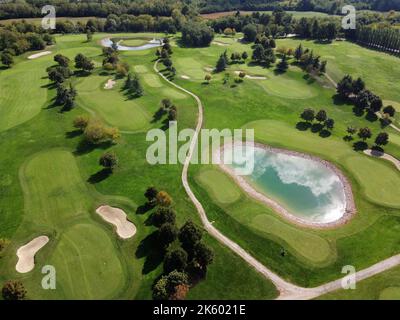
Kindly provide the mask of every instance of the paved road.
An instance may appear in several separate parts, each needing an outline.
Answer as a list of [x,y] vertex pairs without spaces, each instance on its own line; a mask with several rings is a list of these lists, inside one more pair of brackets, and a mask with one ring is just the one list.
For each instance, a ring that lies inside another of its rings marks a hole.
[[[154,71],[158,74],[171,85],[193,97],[197,103],[198,107],[198,119],[194,135],[183,167],[182,176],[182,183],[189,197],[195,206],[199,214],[205,230],[221,243],[232,250],[260,273],[273,282],[280,293],[277,300],[306,300],[315,298],[326,293],[334,291],[342,288],[342,278],[322,285],[314,288],[304,288],[290,283],[276,274],[266,267],[236,243],[225,236],[211,224],[202,205],[196,197],[190,187],[188,180],[188,172],[193,153],[196,147],[198,136],[203,124],[203,106],[200,98],[196,95],[173,82],[169,81],[163,74],[159,72],[157,67],[158,61],[154,65]],[[377,263],[370,267],[357,272],[355,277],[358,281],[362,280],[394,267],[400,264],[400,254]]]

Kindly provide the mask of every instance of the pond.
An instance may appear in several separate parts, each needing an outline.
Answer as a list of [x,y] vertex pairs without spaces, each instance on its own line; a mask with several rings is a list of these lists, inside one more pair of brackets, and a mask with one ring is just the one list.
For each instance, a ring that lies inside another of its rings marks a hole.
[[[252,146],[234,147],[234,154],[238,152],[245,152],[246,156],[254,160],[254,168],[248,176],[236,176],[235,170],[240,169],[245,164],[238,162],[234,155],[232,164],[222,165],[223,169],[232,175],[245,191],[255,198],[267,203],[277,211],[290,219],[306,224],[328,224],[342,219],[349,213],[355,210],[350,186],[347,180],[339,170],[327,161],[308,155],[281,149],[277,149],[258,144]],[[224,148],[223,154],[228,149]]]
[[[124,39],[119,40],[117,43],[117,50],[120,51],[136,51],[145,50],[162,46],[163,45],[163,41],[161,39],[157,39],[153,38],[155,39],[149,40],[146,44],[139,46],[125,46],[120,44]],[[102,46],[107,47],[111,47],[113,43],[113,40],[109,38],[106,38],[101,40],[101,42]]]

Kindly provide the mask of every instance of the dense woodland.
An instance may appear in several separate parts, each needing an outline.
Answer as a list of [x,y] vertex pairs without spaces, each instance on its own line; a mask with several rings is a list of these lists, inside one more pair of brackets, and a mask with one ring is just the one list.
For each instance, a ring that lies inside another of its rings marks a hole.
[[340,13],[341,7],[345,4],[352,4],[358,9],[364,9],[380,11],[400,10],[400,1],[396,0],[350,0],[346,1],[340,0],[253,0],[249,1],[237,0],[202,0],[198,1],[192,0],[97,0],[83,0],[79,1],[73,0],[9,0],[1,2],[0,19],[37,17],[41,17],[41,8],[45,5],[55,5],[58,16],[68,16],[72,17],[87,16],[107,17],[110,14],[122,15],[123,14],[131,14],[135,15],[146,14],[157,16],[171,16],[174,9],[186,7],[186,10],[193,10],[202,13],[236,10],[274,10],[280,8],[285,10],[314,11],[324,12],[334,14]]

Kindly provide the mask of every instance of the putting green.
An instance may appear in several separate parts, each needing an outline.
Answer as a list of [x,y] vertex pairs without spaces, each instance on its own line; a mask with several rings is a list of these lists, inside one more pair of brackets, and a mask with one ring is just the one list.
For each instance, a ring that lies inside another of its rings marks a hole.
[[304,80],[300,81],[301,80],[292,79],[286,75],[281,75],[275,76],[270,79],[257,82],[261,85],[268,94],[274,95],[282,98],[297,99],[307,99],[312,97],[317,94],[316,90]]
[[252,219],[251,226],[260,231],[272,234],[279,237],[285,241],[302,256],[314,263],[321,263],[325,261],[330,257],[335,256],[335,254],[326,240],[314,234],[307,232],[301,230],[284,223],[273,217],[265,214],[261,214]]
[[199,80],[203,80],[206,73],[204,70],[205,65],[202,65],[197,59],[189,57],[183,57],[173,62],[177,65],[177,68],[180,72],[185,74],[191,78],[194,79]]
[[381,291],[379,298],[381,300],[400,300],[400,287],[388,287]]
[[123,39],[121,44],[124,46],[135,47],[141,46],[146,44],[152,39],[148,38],[149,39],[141,38],[137,38],[135,39]]
[[[133,131],[146,129],[150,126],[151,114],[139,101],[139,99],[129,99],[120,92],[120,90],[98,90],[100,88],[108,78],[100,76],[92,76],[85,78],[76,86],[79,93],[78,98],[79,105],[99,115],[109,124],[117,127],[123,130],[131,130]],[[117,81],[117,84],[114,88],[118,89],[122,85],[121,81]]]
[[49,257],[45,259],[47,264],[55,266],[57,273],[57,284],[59,292],[42,292],[46,297],[72,299],[101,299],[116,296],[123,286],[124,274],[122,265],[112,240],[111,231],[110,235],[99,225],[91,220],[90,213],[93,209],[93,196],[82,180],[76,161],[70,152],[62,150],[49,150],[35,155],[21,170],[21,182],[23,187],[26,211],[23,223],[29,225],[31,229],[38,230],[44,227],[49,230],[55,230],[50,238],[51,244],[57,243],[55,247],[51,245]]
[[138,65],[134,66],[134,68],[135,72],[140,73],[147,73],[149,71],[147,67],[144,65]]
[[159,88],[163,86],[159,77],[160,76],[158,76],[154,74],[144,74],[143,77],[144,81],[151,87],[155,88]]
[[99,299],[112,298],[119,290],[123,286],[124,278],[123,268],[116,252],[117,251],[107,233],[101,228],[95,225],[89,224],[77,224],[66,230],[62,235],[48,264],[55,266],[57,273],[57,290],[61,290],[66,298],[83,299]]
[[385,164],[379,159],[371,159],[366,157],[362,158],[356,157],[350,157],[345,160],[346,165],[351,169],[355,176],[362,186],[367,197],[373,201],[387,206],[396,207],[400,207],[400,175],[395,168],[391,168],[389,164]]
[[204,188],[210,191],[214,199],[218,202],[222,204],[227,204],[232,203],[236,201],[240,198],[240,192],[234,182],[229,179],[226,175],[219,171],[214,169],[204,169],[197,175],[197,179]]

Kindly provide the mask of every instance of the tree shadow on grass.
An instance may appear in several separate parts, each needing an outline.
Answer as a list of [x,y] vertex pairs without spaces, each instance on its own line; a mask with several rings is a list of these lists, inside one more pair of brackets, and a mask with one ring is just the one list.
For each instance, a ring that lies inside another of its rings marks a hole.
[[106,141],[99,144],[93,144],[88,142],[84,139],[82,139],[79,143],[75,151],[74,150],[74,154],[78,156],[90,153],[91,152],[96,149],[100,149],[105,150],[111,147],[113,143],[110,141]]
[[138,207],[136,211],[136,214],[144,214],[148,212],[149,211],[154,208],[154,206],[150,204],[147,201],[145,204]]
[[101,182],[108,178],[112,173],[112,170],[108,168],[104,168],[96,173],[91,175],[87,181],[91,184],[96,184]]
[[81,135],[82,133],[82,131],[78,129],[77,130],[73,130],[68,132],[66,132],[65,136],[67,137],[65,138],[71,139],[75,138]]
[[153,118],[151,122],[152,123],[158,122],[166,113],[166,110],[164,108],[160,107],[155,113],[153,116]]
[[300,131],[306,131],[311,127],[311,123],[302,121],[301,121],[296,124],[296,128]]
[[158,235],[158,231],[155,231],[142,240],[139,245],[135,253],[136,258],[146,258],[142,271],[142,274],[147,274],[152,271],[156,269],[163,261],[164,253],[159,244]]

